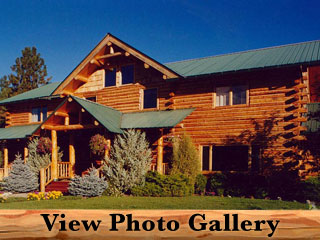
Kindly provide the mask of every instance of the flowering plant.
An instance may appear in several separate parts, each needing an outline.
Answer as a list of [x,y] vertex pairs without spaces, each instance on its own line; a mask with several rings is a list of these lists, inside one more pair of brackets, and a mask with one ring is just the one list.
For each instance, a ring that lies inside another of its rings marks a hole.
[[40,137],[39,141],[38,142],[37,149],[37,153],[43,154],[50,153],[51,153],[52,149],[52,143],[50,139],[51,138],[45,137]]
[[97,135],[92,136],[89,143],[90,148],[93,154],[99,155],[103,155],[105,151],[107,148],[107,143],[105,137],[99,134],[95,134]]
[[57,199],[64,195],[62,193],[61,191],[52,191],[47,193],[39,192],[33,192],[28,194],[27,199],[28,200],[38,200],[38,201],[42,200]]

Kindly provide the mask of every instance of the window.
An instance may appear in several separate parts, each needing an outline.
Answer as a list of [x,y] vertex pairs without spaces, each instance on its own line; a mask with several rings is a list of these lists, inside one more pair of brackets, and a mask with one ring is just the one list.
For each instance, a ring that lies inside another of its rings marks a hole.
[[245,85],[234,85],[236,86],[228,87],[217,87],[216,90],[216,98],[215,105],[216,107],[223,106],[233,105],[246,104],[247,102],[247,86]]
[[108,70],[105,70],[105,87],[114,86],[116,86],[116,68],[112,68],[114,69],[112,71]]
[[127,66],[122,66],[121,69],[122,80],[122,84],[129,84],[134,82],[134,65],[125,65]]
[[233,86],[232,89],[232,93],[233,99],[232,103],[233,105],[242,104],[246,104],[246,93],[247,87],[244,85],[240,85],[236,86]]
[[229,105],[229,97],[230,87],[217,87],[216,90],[216,106],[224,106]]
[[210,147],[208,146],[203,146],[202,149],[202,169],[203,171],[207,171],[209,170],[209,166],[210,152]]
[[214,146],[212,149],[212,170],[215,171],[247,171],[248,169],[248,150],[249,150],[248,146]]
[[91,96],[93,97],[87,97],[86,99],[93,102],[96,102],[96,96]]
[[32,112],[31,122],[38,122],[45,121],[47,118],[47,107],[39,107],[35,108],[32,108],[31,114]]
[[153,89],[145,89],[143,95],[143,108],[146,109],[153,108],[157,108],[157,89],[155,88]]

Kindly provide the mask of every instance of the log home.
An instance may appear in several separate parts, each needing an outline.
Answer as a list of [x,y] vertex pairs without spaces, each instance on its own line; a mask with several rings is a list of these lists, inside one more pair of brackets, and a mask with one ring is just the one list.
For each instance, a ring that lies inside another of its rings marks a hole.
[[[222,55],[163,64],[153,59],[112,35],[108,33],[101,41],[62,82],[55,82],[1,101],[0,104],[6,107],[6,127],[0,130],[1,145],[4,157],[4,165],[0,172],[0,176],[7,176],[16,153],[20,151],[28,161],[27,141],[34,136],[46,136],[52,138],[52,160],[50,165],[41,171],[41,186],[49,188],[56,180],[69,179],[76,174],[81,174],[92,165],[88,143],[91,136],[96,133],[103,133],[110,146],[115,134],[121,133],[126,129],[136,128],[145,131],[152,147],[154,159],[151,168],[161,173],[167,172],[171,149],[170,140],[185,133],[190,135],[199,152],[202,171],[206,175],[219,171],[254,171],[263,173],[269,169],[287,166],[296,160],[293,156],[298,151],[295,145],[289,144],[293,140],[304,139],[302,133],[307,130],[307,104],[318,101],[316,83],[320,83],[320,40]],[[309,157],[294,164],[302,176],[308,174],[310,166],[308,162],[317,160]],[[64,153],[62,161],[58,161],[58,145]]]

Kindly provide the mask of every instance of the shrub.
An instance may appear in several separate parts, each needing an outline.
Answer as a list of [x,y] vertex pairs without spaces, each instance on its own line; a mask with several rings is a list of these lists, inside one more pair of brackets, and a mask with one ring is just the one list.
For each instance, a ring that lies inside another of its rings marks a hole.
[[198,174],[196,177],[195,182],[195,186],[194,184],[195,189],[195,193],[197,194],[201,194],[201,195],[205,193],[205,190],[207,182],[207,178],[202,174]]
[[181,174],[167,175],[160,175],[159,173],[149,171],[146,176],[145,184],[140,186],[136,186],[131,189],[132,195],[137,196],[141,196],[164,197],[177,197],[188,196],[193,193],[193,187],[189,179],[185,176]]
[[[34,138],[28,142],[28,153],[29,151],[28,159],[27,163],[33,172],[37,175],[39,174],[40,169],[46,167],[50,164],[51,160],[51,145],[49,148],[49,143],[51,144],[51,140],[48,138],[42,137],[44,138]],[[63,154],[58,147],[58,161],[61,161]]]
[[100,156],[104,154],[104,153],[107,148],[107,143],[105,137],[99,134],[93,135],[90,139],[89,143],[90,149],[93,154],[98,155]]
[[301,183],[301,188],[300,195],[301,197],[297,200],[306,201],[304,200],[309,200],[314,201],[319,203],[320,201],[320,178],[319,176],[317,177],[311,177]]
[[217,196],[218,194],[219,196],[223,195],[225,186],[226,186],[226,179],[227,179],[225,175],[221,173],[216,173],[209,178],[207,182],[207,186],[206,187],[208,192],[215,192]]
[[195,181],[196,176],[200,173],[200,163],[197,150],[192,142],[191,137],[185,134],[184,134],[181,139],[175,138],[173,141],[172,167],[170,174],[174,174],[179,173],[183,174],[189,177],[192,183],[196,182]]
[[4,178],[3,188],[8,191],[17,192],[29,192],[34,190],[38,188],[39,185],[37,176],[35,175],[27,164],[24,164],[24,162],[21,157],[21,155],[17,154],[15,159],[12,165],[12,168],[8,177]]
[[89,174],[82,176],[84,177],[76,176],[74,177],[69,184],[68,191],[71,195],[81,196],[88,197],[101,196],[102,194],[106,189],[108,185],[104,178],[105,177],[100,178],[97,173],[97,171],[95,168],[91,168],[88,173]]
[[148,141],[146,140],[145,133],[141,133],[141,131],[129,130],[120,135],[117,136],[113,145],[110,151],[110,156],[105,159],[106,163],[103,169],[105,175],[110,185],[108,191],[112,195],[122,195],[135,186],[144,184],[146,172],[150,169],[150,164],[152,160],[151,152]]

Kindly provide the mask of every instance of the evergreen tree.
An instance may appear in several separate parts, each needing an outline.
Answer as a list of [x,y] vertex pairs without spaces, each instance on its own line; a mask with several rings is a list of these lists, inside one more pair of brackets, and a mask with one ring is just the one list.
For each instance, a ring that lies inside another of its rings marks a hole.
[[195,181],[196,176],[200,173],[200,163],[197,151],[190,137],[186,134],[185,134],[180,138],[182,139],[174,139],[173,144],[172,167],[170,173],[173,174],[181,173],[189,177],[192,183],[196,182]]
[[103,170],[106,177],[110,185],[108,190],[110,194],[115,195],[121,195],[125,193],[134,186],[143,184],[145,179],[145,174],[150,168],[150,164],[152,160],[151,149],[149,148],[149,144],[145,137],[145,133],[141,133],[140,131],[128,130],[123,133],[123,135],[118,135],[115,140],[113,145],[110,151],[110,157],[106,157],[106,163]]
[[108,185],[107,184],[104,177],[100,178],[96,169],[95,168],[91,168],[88,174],[82,177],[78,176],[74,177],[69,184],[68,190],[71,195],[88,197],[101,196],[102,194],[106,189]]
[[39,185],[38,183],[38,179],[34,173],[33,173],[28,165],[24,163],[20,154],[17,154],[8,177],[4,178],[3,188],[8,191],[17,192],[29,192],[37,189]]
[[[7,76],[0,78],[0,86],[1,90],[0,95],[0,100],[17,95],[22,93],[39,87],[48,83],[51,79],[51,77],[47,78],[47,69],[43,58],[40,57],[40,53],[38,53],[36,47],[26,47],[22,51],[22,56],[15,59],[15,64],[11,67],[12,73]],[[4,125],[4,116],[5,108],[1,106],[0,111],[0,124]]]

